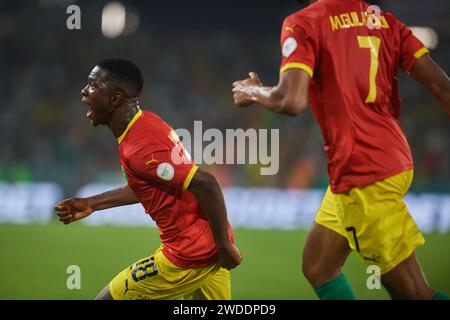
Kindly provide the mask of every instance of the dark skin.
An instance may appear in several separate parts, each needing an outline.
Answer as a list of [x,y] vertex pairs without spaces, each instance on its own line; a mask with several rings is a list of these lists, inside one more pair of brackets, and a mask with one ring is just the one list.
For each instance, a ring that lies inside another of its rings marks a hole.
[[[137,95],[133,90],[115,82],[107,72],[96,66],[89,75],[87,84],[81,91],[82,99],[90,108],[87,115],[93,126],[104,125],[108,126],[116,138],[120,137],[135,114],[139,111]],[[229,239],[227,214],[222,191],[215,177],[199,168],[192,179],[188,188],[194,195],[209,221],[214,237],[220,266],[229,269],[237,267],[242,262],[242,257],[238,249]],[[61,222],[68,224],[84,218],[97,211],[114,207],[139,203],[138,198],[129,186],[125,186],[86,198],[74,198],[66,199],[56,204],[55,210]],[[96,299],[112,299],[107,286],[99,294]]]
[[[277,85],[272,87],[263,85],[255,72],[249,72],[249,78],[234,82],[232,91],[235,105],[239,107],[247,107],[256,104],[275,112],[291,116],[297,116],[306,110],[310,77],[305,71],[298,69],[291,69],[281,74]],[[351,251],[346,238],[327,228],[318,224],[314,224],[310,232],[303,251],[302,269],[305,276],[313,287],[316,288],[342,274],[342,267]],[[392,270],[381,276],[381,281],[389,293],[392,299],[431,299],[435,293],[428,284],[414,253],[402,262]],[[419,83],[429,90],[440,104],[446,114],[450,119],[450,79],[434,61],[429,55],[425,55],[416,62],[409,75]]]

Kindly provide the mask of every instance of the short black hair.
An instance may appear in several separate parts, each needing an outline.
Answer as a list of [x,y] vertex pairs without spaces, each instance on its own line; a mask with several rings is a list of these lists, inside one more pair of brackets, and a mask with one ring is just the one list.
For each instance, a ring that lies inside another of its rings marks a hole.
[[135,63],[123,58],[105,58],[96,65],[106,71],[118,82],[118,85],[127,88],[130,94],[137,96],[142,92],[144,80],[141,72]]

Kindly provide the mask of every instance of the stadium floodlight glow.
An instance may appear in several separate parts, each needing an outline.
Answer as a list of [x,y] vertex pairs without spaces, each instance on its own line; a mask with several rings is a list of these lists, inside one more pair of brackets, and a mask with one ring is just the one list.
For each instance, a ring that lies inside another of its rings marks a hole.
[[439,40],[436,31],[429,27],[423,27],[411,26],[413,27],[409,27],[415,36],[420,40],[421,40],[426,47],[433,50],[437,47]]
[[119,2],[111,2],[106,4],[102,12],[102,18],[101,27],[103,35],[109,38],[115,38],[119,36],[124,32],[125,26],[126,10],[124,6]]

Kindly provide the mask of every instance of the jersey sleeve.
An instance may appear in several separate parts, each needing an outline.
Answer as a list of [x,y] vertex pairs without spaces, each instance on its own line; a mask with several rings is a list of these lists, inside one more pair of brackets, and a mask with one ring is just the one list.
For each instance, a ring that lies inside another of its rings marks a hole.
[[313,76],[314,70],[318,55],[318,44],[316,32],[311,27],[310,22],[306,19],[294,19],[291,15],[285,19],[282,27],[281,36],[282,59],[281,61],[280,74],[290,69],[301,69],[307,72],[312,78]]
[[198,168],[190,159],[190,157],[179,158],[180,152],[185,152],[184,148],[180,144],[181,148],[172,150],[163,148],[145,147],[134,153],[129,162],[130,169],[136,177],[136,178],[156,184],[156,185],[167,186],[186,191]]
[[418,38],[413,35],[412,31],[408,28],[402,23],[398,22],[400,25],[400,66],[405,72],[409,72],[420,58],[429,53],[429,50],[425,46]]

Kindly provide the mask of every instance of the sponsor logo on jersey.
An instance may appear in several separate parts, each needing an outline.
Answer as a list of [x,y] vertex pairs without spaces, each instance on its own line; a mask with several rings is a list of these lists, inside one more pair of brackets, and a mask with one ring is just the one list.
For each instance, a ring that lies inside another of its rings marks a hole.
[[151,159],[145,162],[146,165],[155,164],[153,163],[158,163],[158,160],[154,159],[153,153],[151,156]]

